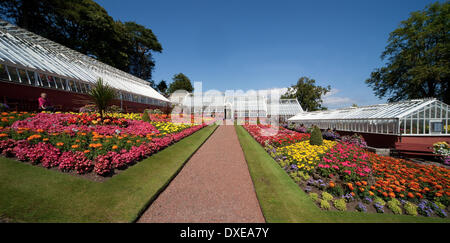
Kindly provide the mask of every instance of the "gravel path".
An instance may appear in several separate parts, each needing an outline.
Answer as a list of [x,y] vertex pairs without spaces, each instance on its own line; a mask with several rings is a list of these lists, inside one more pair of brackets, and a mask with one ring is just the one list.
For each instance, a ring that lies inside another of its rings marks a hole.
[[200,222],[204,223],[215,222],[219,223],[226,222],[265,222],[262,214],[248,169],[243,152],[240,146],[234,126],[220,126],[195,154],[191,158],[180,172],[169,185],[150,206],[137,222]]

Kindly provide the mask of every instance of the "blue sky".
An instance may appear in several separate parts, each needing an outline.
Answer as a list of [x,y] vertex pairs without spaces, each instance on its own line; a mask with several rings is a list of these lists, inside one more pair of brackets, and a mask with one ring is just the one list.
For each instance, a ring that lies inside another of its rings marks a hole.
[[354,103],[364,105],[385,102],[375,97],[372,90],[364,82],[375,68],[382,66],[380,56],[386,45],[389,33],[399,26],[400,21],[407,19],[411,11],[421,10],[434,1],[422,0],[355,0],[327,1],[273,0],[269,1],[257,0],[130,0],[96,0],[113,18],[125,21],[134,21],[153,30],[163,47],[163,52],[155,55],[156,65],[153,77],[155,81],[165,80],[170,81],[174,74],[181,72],[185,74],[193,81],[203,81],[203,91],[215,89],[219,91],[282,88],[293,85],[302,75],[314,78],[319,85],[330,85],[334,91],[325,98],[326,107],[333,108],[348,106]]

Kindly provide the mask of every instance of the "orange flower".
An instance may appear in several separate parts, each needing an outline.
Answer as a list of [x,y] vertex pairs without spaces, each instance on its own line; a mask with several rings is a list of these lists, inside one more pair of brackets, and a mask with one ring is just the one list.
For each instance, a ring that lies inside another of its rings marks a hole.
[[32,135],[27,138],[28,141],[31,141],[32,140],[41,138],[41,135],[35,135],[37,134],[33,135]]
[[381,194],[385,197],[389,196],[388,195],[386,192],[384,192]]
[[75,149],[79,147],[79,145],[75,145],[77,144],[73,145],[72,144],[71,148]]
[[362,192],[366,191],[365,190],[363,187],[361,187],[358,189]]
[[84,153],[89,153],[91,151],[89,150],[84,150]]
[[390,192],[389,195],[391,198],[395,198],[396,197],[395,194],[396,193]]
[[372,196],[375,194],[371,191],[369,191],[369,195]]
[[118,146],[117,145],[113,145],[112,148],[113,150],[118,149]]
[[1,133],[0,136],[1,137],[7,137],[9,135],[5,133]]
[[365,187],[367,184],[367,182],[366,181],[362,181],[362,183]]
[[45,131],[42,129],[39,129],[35,130],[39,133],[41,133]]
[[334,188],[335,187],[335,183],[331,181],[329,184],[329,187]]
[[410,192],[406,195],[410,198],[414,198],[414,194]]
[[65,143],[59,142],[55,144],[58,146],[63,146],[64,144]]
[[45,142],[49,141],[49,139],[47,138],[43,138],[44,143]]

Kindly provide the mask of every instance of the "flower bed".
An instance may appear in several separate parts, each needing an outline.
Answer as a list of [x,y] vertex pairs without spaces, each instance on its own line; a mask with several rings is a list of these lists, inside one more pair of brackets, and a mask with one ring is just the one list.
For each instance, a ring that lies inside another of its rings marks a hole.
[[380,156],[366,150],[366,143],[358,136],[346,137],[336,141],[325,140],[323,145],[310,145],[308,139],[287,144],[273,143],[272,137],[283,136],[283,129],[280,134],[269,137],[261,136],[263,126],[251,125],[243,126],[266,150],[304,191],[309,194],[315,203],[324,210],[337,210],[344,211],[348,210],[364,212],[402,214],[447,217],[450,197],[450,169],[433,165],[423,165],[397,158]]
[[135,163],[197,131],[207,125],[205,124],[196,125],[190,124],[175,124],[168,122],[154,122],[150,123],[139,120],[128,119],[117,116],[105,117],[102,121],[96,114],[50,113],[40,113],[36,115],[22,115],[26,119],[17,120],[10,126],[0,128],[0,153],[5,156],[14,157],[21,161],[28,161],[34,164],[39,164],[47,168],[57,168],[64,172],[75,171],[79,174],[85,174],[93,171],[100,176],[108,176],[114,174],[115,169],[122,170]]
[[286,129],[280,126],[278,130],[273,129],[270,125],[264,125],[258,124],[260,125],[242,125],[255,139],[257,141],[263,146],[270,145],[277,147],[284,146],[302,141],[309,139],[310,135],[308,134],[301,133]]

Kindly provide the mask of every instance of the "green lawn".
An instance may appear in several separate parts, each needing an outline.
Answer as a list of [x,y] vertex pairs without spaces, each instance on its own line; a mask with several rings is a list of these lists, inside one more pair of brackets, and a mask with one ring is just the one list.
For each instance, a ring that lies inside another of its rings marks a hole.
[[0,157],[0,219],[5,218],[14,222],[133,222],[168,184],[194,152],[201,146],[217,127],[213,125],[205,128],[127,169],[120,174],[102,183],[95,182],[62,173]]
[[450,219],[434,218],[428,218],[420,216],[414,216],[351,212],[323,211],[316,206],[309,197],[266,152],[261,145],[256,142],[245,130],[242,126],[235,126],[241,146],[245,154],[249,169],[262,210],[267,222],[366,222],[450,222]]

